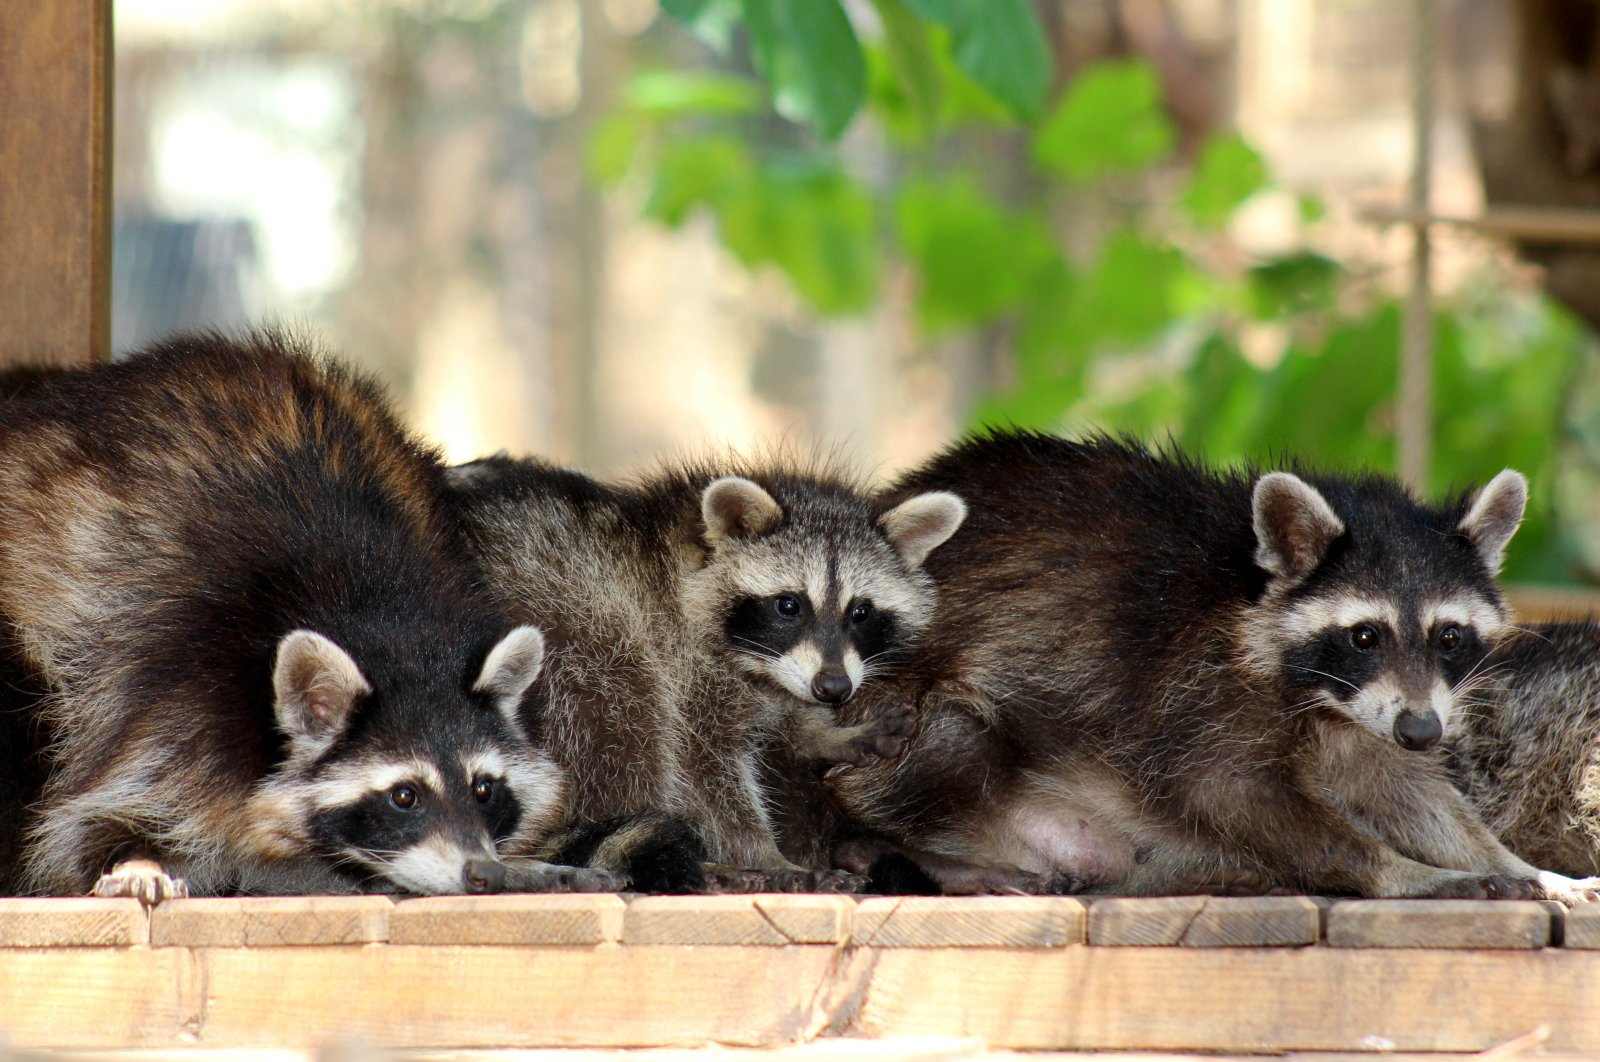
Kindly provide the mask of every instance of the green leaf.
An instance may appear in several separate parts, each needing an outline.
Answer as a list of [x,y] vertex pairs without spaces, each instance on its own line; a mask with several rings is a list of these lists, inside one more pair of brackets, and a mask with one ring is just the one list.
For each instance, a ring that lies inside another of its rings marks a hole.
[[885,50],[903,97],[925,136],[936,128],[942,103],[943,85],[936,57],[930,45],[927,27],[909,11],[903,0],[872,0],[883,26]]
[[1214,134],[1205,142],[1181,198],[1181,203],[1195,221],[1207,228],[1220,228],[1241,204],[1268,184],[1267,168],[1260,155],[1236,132]]
[[1033,144],[1034,157],[1044,166],[1073,182],[1085,182],[1112,172],[1135,170],[1151,165],[1167,154],[1175,142],[1175,131],[1161,101],[1159,80],[1153,68],[1145,61],[1114,61],[1089,65],[1072,81],[1053,114],[1046,119]]
[[982,323],[1018,306],[1040,272],[1057,254],[1048,232],[1039,220],[1005,211],[966,179],[937,182],[924,181],[905,187],[896,206],[899,239],[918,277],[917,308],[920,325],[929,333]]
[[628,80],[623,87],[622,96],[627,105],[641,113],[664,117],[684,115],[742,115],[756,112],[761,106],[762,95],[758,84],[748,79],[715,73],[660,70],[642,73]]
[[1329,310],[1334,306],[1344,269],[1337,261],[1311,251],[1299,251],[1252,267],[1248,274],[1247,300],[1251,316],[1258,320],[1271,320]]
[[870,306],[878,294],[878,250],[872,198],[856,180],[839,169],[799,161],[765,167],[751,186],[718,204],[718,215],[724,241],[749,268],[772,263],[788,277],[800,295],[817,310],[826,314],[856,313]]
[[1053,60],[1044,33],[1028,0],[906,0],[913,9],[926,18],[944,24],[951,32],[956,63],[965,73],[1023,120],[1034,121],[1042,111],[1053,79]]
[[660,7],[667,15],[685,26],[720,53],[728,51],[733,28],[740,20],[740,0],[660,0]]
[[866,95],[866,68],[860,45],[839,0],[742,0],[755,64],[771,85],[776,109],[786,118],[812,126],[826,141],[836,139],[849,125]]
[[1113,235],[1106,243],[1094,268],[1086,274],[1074,301],[1081,329],[1087,334],[1101,337],[1106,341],[1129,345],[1147,340],[1178,320],[1191,270],[1185,254],[1173,245],[1149,241],[1132,230],[1124,230]]
[[591,177],[603,187],[615,185],[625,176],[644,136],[642,124],[636,116],[625,112],[613,112],[597,123],[589,135],[586,147],[586,160]]
[[717,137],[669,141],[662,151],[656,170],[654,186],[645,208],[646,215],[671,227],[680,226],[694,207],[703,204],[715,205],[735,199],[747,189],[752,179],[753,163],[743,143],[730,137]]

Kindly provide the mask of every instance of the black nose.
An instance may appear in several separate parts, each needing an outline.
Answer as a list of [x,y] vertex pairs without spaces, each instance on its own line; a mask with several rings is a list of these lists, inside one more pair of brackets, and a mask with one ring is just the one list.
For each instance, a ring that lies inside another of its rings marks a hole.
[[839,703],[847,699],[853,691],[853,684],[847,675],[840,673],[820,672],[813,679],[811,686],[813,696],[820,701],[830,703]]
[[1394,730],[1395,739],[1404,748],[1411,750],[1425,750],[1439,743],[1442,736],[1442,725],[1437,715],[1431,711],[1420,713],[1413,712],[1408,709],[1401,712],[1396,719]]
[[495,860],[474,858],[466,861],[462,876],[464,891],[471,894],[498,893],[503,887],[506,872],[503,864]]

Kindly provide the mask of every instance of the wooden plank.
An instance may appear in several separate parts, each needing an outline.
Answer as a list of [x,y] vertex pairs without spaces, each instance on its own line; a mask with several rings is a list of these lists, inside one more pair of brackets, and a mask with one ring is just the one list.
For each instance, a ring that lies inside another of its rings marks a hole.
[[402,900],[395,907],[389,919],[389,941],[395,944],[565,945],[589,946],[621,940],[626,902],[611,894],[518,895],[483,897],[442,896]]
[[184,1037],[197,1013],[194,990],[195,964],[188,950],[137,948],[0,949],[0,1027],[9,1043],[19,1046],[107,1048],[189,1043]]
[[1333,903],[1327,915],[1327,941],[1331,946],[1361,948],[1453,948],[1494,949],[1547,947],[1551,940],[1551,912],[1542,902],[1530,901],[1446,900],[1350,900]]
[[844,895],[758,895],[642,897],[630,903],[624,920],[623,943],[631,945],[745,945],[834,944],[848,940],[856,901]]
[[165,901],[150,913],[150,943],[156,946],[223,947],[302,946],[383,942],[388,938],[389,919],[395,903],[387,896],[325,897],[200,898]]
[[852,942],[859,946],[894,947],[1054,947],[1084,943],[1086,915],[1082,901],[1058,897],[886,897],[862,901],[856,911]]
[[111,0],[51,0],[43,3],[0,3],[0,132],[0,364],[22,361],[73,364],[109,357],[111,217],[109,178],[111,147]]
[[1088,919],[1088,940],[1093,946],[1175,946],[1206,904],[1206,897],[1196,896],[1143,898],[1096,898],[1090,905]]
[[81,947],[123,947],[148,943],[149,921],[140,903],[132,899],[61,898],[0,899],[0,948]]
[[1178,1050],[1234,1052],[1321,1051],[1483,1051],[1547,1024],[1550,1051],[1600,1050],[1600,981],[1600,954],[1551,950],[1471,952],[1312,947],[1279,949],[1089,947],[1008,951],[977,949],[879,950],[851,1034],[868,1036],[975,1036],[997,1047],[1032,1049]]
[[1314,899],[1302,896],[1279,897],[1215,897],[1207,899],[1178,941],[1179,945],[1191,947],[1272,947],[1313,945],[1322,938],[1322,907]]

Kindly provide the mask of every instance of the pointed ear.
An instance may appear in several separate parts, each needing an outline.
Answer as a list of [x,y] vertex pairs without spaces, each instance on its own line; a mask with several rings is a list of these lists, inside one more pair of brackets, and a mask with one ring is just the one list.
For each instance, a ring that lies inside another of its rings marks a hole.
[[724,477],[714,481],[705,488],[701,498],[702,513],[706,528],[705,536],[708,544],[715,544],[726,538],[748,537],[763,534],[773,529],[783,517],[783,509],[768,492],[752,481],[739,477]]
[[351,656],[331,640],[310,630],[300,629],[285,635],[278,643],[274,668],[275,712],[279,727],[292,738],[306,739],[318,743],[325,742],[343,730],[358,698],[372,693],[372,688]]
[[1499,573],[1507,544],[1523,518],[1528,490],[1525,478],[1515,470],[1504,469],[1474,495],[1456,529],[1471,542],[1491,575]]
[[946,492],[930,492],[913,496],[883,514],[878,522],[887,539],[909,567],[918,568],[933,550],[950,538],[960,527],[967,515],[967,507],[959,496]]
[[487,654],[481,671],[472,688],[474,692],[490,695],[501,713],[514,722],[524,694],[540,673],[545,655],[545,640],[539,629],[526,625],[516,627],[501,639]]
[[1331,543],[1345,532],[1345,525],[1316,489],[1295,475],[1281,471],[1263,475],[1255,485],[1252,501],[1254,531],[1257,539],[1256,563],[1275,577],[1299,580],[1310,574],[1323,559]]

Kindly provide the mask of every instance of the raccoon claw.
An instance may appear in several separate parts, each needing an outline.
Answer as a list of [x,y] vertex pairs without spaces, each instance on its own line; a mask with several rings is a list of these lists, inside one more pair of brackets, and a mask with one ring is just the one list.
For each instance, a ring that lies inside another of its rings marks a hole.
[[91,891],[92,896],[107,898],[135,898],[145,907],[152,907],[165,900],[187,898],[188,890],[184,879],[170,877],[159,864],[151,860],[138,859],[126,861],[115,865],[112,870],[99,878]]
[[1493,875],[1479,876],[1466,875],[1451,878],[1438,885],[1429,895],[1436,898],[1489,899],[1524,900],[1538,898],[1541,890],[1539,882],[1505,875]]

